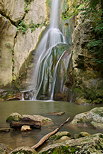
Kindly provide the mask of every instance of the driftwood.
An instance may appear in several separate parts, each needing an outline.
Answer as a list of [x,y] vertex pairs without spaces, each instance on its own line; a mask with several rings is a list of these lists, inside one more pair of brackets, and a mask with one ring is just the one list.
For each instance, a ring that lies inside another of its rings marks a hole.
[[55,116],[60,116],[66,113],[64,112],[51,112],[47,114]]
[[32,128],[36,128],[40,129],[41,127],[41,123],[38,121],[21,121],[17,122],[13,121],[10,123],[10,127],[15,129],[19,129],[20,128],[24,125],[27,125],[31,127]]
[[69,118],[57,128],[53,131],[49,133],[42,138],[41,138],[39,142],[33,146],[32,147],[33,149],[37,149],[38,148],[46,141],[53,135],[57,133],[61,128],[63,125],[64,127],[64,123],[65,125],[69,120],[71,118]]

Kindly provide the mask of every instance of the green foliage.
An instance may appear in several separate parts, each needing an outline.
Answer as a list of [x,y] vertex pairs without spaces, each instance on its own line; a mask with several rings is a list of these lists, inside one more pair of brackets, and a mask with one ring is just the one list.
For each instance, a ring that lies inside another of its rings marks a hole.
[[[77,0],[73,0],[72,4],[70,6],[66,4],[65,3],[64,10],[62,13],[62,19],[65,20],[72,18],[77,15],[78,15],[78,14],[80,11],[81,10],[84,8],[84,3],[80,4],[79,5]],[[66,1],[66,3],[67,3],[67,2]]]
[[101,0],[82,0],[82,2],[78,2],[78,0],[74,0],[70,3],[69,1],[68,5],[69,3],[68,7],[65,7],[65,9],[62,14],[62,18],[65,20],[69,19],[77,15],[79,14],[77,13],[81,13],[82,16],[84,16],[84,20],[89,18],[91,22],[92,31],[91,32],[91,41],[90,39],[88,43],[87,41],[87,46],[88,50],[92,55],[92,62],[96,63],[97,67],[96,65],[97,70],[101,70],[101,69],[103,66],[103,1]]
[[29,27],[31,30],[31,32],[35,31],[36,28],[39,28],[41,24],[34,24],[32,21],[30,25],[29,26]]
[[17,26],[17,31],[21,31],[24,35],[25,33],[28,29],[29,27],[31,30],[31,32],[35,31],[37,27],[38,28],[41,27],[45,25],[45,22],[41,24],[34,24],[31,20],[31,23],[29,25],[25,24],[23,20],[21,22],[20,20]]
[[49,8],[51,5],[51,0],[46,0],[46,3]]
[[26,3],[24,9],[25,13],[28,13],[29,9],[27,4]]
[[32,20],[30,24],[29,25],[30,30],[31,28],[31,32],[35,31],[37,27],[38,28],[46,25],[46,23],[45,22],[40,24],[38,23],[39,24],[34,24]]
[[24,21],[20,21],[20,22],[17,27],[17,31],[20,31],[18,30],[22,31],[23,34],[27,31],[28,27],[29,26],[25,24]]

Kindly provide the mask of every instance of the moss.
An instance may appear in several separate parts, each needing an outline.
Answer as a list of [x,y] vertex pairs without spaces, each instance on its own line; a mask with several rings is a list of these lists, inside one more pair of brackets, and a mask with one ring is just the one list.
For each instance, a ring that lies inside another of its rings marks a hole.
[[76,154],[74,153],[79,149],[77,147],[71,146],[73,147],[65,146],[59,146],[61,147],[57,147],[51,150],[44,152],[41,153],[44,154],[49,154],[47,153],[52,154],[70,154],[68,153],[72,154]]
[[8,122],[15,121],[19,121],[23,118],[22,117],[21,115],[17,113],[14,113],[10,115],[6,120]]

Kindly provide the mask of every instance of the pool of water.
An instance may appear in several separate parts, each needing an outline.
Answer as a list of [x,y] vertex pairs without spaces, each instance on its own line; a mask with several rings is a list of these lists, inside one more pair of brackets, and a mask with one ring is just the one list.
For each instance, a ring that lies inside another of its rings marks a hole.
[[[17,112],[21,114],[30,114],[32,115],[37,114],[41,115],[46,116],[52,119],[54,123],[53,125],[45,126],[44,126],[40,129],[42,130],[36,129],[30,132],[25,132],[15,131],[7,133],[0,133],[0,143],[3,143],[8,145],[13,148],[15,148],[21,146],[32,146],[38,142],[43,136],[51,131],[52,131],[57,127],[64,121],[65,121],[69,116],[71,121],[75,115],[89,110],[95,107],[96,106],[82,105],[77,105],[72,103],[66,102],[54,102],[30,101],[12,101],[10,102],[0,102],[0,127],[8,127],[8,124],[6,123],[6,119],[11,113],[16,112]],[[66,130],[73,134],[79,133],[81,131],[86,131],[93,134],[99,131],[99,132],[101,131],[88,127],[82,128],[78,128],[76,127],[70,128],[69,123],[65,125],[61,130]],[[49,115],[50,112],[65,112],[65,114],[61,116],[57,116]]]

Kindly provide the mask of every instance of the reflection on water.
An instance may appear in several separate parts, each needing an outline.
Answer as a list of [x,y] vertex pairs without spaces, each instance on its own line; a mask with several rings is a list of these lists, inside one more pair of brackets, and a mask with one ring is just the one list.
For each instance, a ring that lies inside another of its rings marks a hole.
[[[49,132],[53,130],[59,125],[67,118],[69,117],[72,119],[76,114],[87,111],[95,107],[95,106],[82,106],[66,102],[52,102],[26,101],[14,101],[10,102],[0,102],[0,127],[6,127],[9,125],[5,122],[6,120],[6,119],[9,115],[10,114],[14,112],[17,112],[21,114],[38,114],[49,117],[50,118],[54,121],[54,125],[50,126],[45,126],[41,128],[41,130],[36,129],[30,132],[13,132],[15,131],[8,133],[0,133],[0,143],[4,143],[10,145],[10,147],[15,148],[19,146],[31,146],[37,143],[38,140],[42,137]],[[72,133],[72,134],[77,133],[78,133],[81,131],[86,131],[90,133],[94,133],[99,131],[98,130],[91,128],[81,128],[73,127],[71,128],[70,126],[66,125],[60,130],[66,130]],[[51,112],[65,112],[65,114],[61,116],[54,116],[47,114]]]

